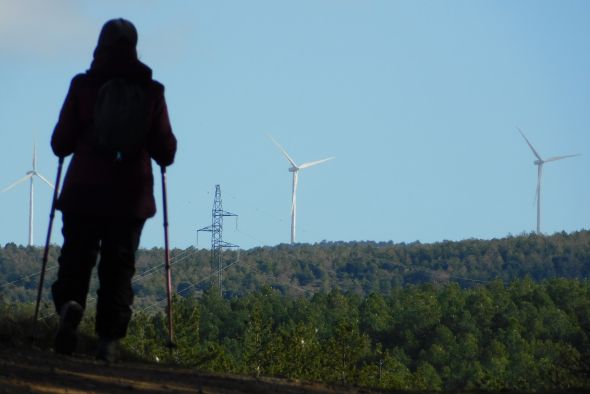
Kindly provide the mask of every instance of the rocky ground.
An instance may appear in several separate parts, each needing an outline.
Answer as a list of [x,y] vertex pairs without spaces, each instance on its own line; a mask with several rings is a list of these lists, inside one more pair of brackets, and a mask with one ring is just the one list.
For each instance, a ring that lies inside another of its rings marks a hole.
[[0,343],[0,393],[181,393],[225,394],[244,393],[314,393],[372,393],[368,390],[343,387],[333,387],[320,384],[291,380],[208,374],[192,369],[141,363],[123,363],[112,365],[107,365],[84,355],[69,357],[57,355],[49,350],[44,350],[33,347],[16,347]]

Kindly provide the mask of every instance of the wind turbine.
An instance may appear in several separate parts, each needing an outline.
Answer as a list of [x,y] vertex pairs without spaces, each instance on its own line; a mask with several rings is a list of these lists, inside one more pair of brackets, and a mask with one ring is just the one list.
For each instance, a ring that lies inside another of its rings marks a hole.
[[286,151],[271,135],[267,134],[267,135],[280,150],[288,160],[291,166],[288,170],[293,174],[292,193],[291,220],[291,244],[295,243],[296,225],[296,194],[297,190],[298,180],[299,171],[316,165],[325,162],[334,158],[333,156],[328,158],[310,162],[308,162],[298,165],[293,160]]
[[2,193],[7,191],[11,189],[17,185],[29,179],[30,180],[29,203],[29,230],[28,245],[31,246],[33,245],[33,232],[34,210],[34,177],[37,176],[38,177],[47,184],[54,190],[54,187],[47,179],[36,170],[36,147],[33,143],[33,153],[32,170],[28,171],[25,176],[19,179],[10,185],[0,191]]
[[537,225],[536,230],[537,234],[540,234],[541,208],[541,181],[543,165],[546,163],[572,157],[579,156],[580,154],[567,155],[551,157],[546,159],[542,159],[540,155],[535,149],[526,137],[519,127],[518,130],[530,148],[537,159],[534,162],[538,169],[538,177],[536,190],[537,206]]

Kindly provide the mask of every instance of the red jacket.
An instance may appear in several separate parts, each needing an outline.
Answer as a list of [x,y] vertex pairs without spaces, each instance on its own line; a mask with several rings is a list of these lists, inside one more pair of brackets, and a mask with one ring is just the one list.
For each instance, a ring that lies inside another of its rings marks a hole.
[[[139,218],[148,218],[154,215],[156,211],[153,189],[152,158],[161,166],[167,166],[173,163],[176,150],[176,140],[170,125],[164,94],[164,86],[151,79],[151,69],[137,61],[133,63],[99,68],[95,66],[83,74],[76,75],[72,81],[51,140],[52,149],[57,156],[64,157],[73,154],[56,207],[63,212],[104,216],[127,216]],[[99,88],[112,77],[125,77],[143,82],[148,85],[150,112],[149,129],[146,145],[136,157],[118,162],[98,152],[89,141],[87,131],[92,124],[94,107]]]

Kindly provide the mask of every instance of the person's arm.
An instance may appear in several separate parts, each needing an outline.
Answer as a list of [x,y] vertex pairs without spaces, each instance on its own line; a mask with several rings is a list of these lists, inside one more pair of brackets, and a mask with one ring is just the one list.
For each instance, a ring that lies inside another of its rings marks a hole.
[[54,154],[60,157],[64,157],[73,153],[76,147],[80,133],[81,124],[80,123],[76,97],[77,85],[79,82],[78,75],[72,79],[69,90],[61,110],[58,121],[54,129],[51,140],[51,146]]
[[160,84],[161,92],[158,96],[153,117],[152,128],[148,136],[148,151],[151,157],[161,166],[168,166],[173,163],[177,146],[177,141],[172,131],[171,127],[166,103],[163,92],[163,88]]

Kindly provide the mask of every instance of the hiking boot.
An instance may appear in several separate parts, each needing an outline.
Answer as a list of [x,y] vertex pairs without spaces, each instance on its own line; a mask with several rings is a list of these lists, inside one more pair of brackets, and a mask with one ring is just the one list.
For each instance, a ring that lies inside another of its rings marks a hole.
[[67,301],[62,307],[60,311],[60,324],[55,339],[54,348],[56,353],[66,355],[71,355],[76,350],[77,344],[77,329],[83,315],[84,310],[81,305],[74,301]]
[[109,364],[116,362],[118,358],[119,354],[119,339],[104,338],[100,338],[96,355],[96,360],[101,360]]

